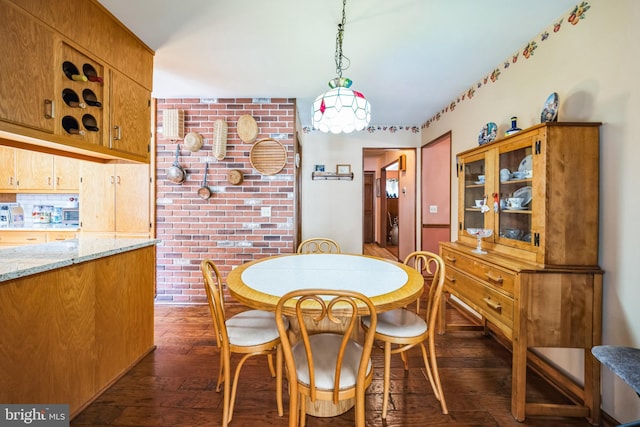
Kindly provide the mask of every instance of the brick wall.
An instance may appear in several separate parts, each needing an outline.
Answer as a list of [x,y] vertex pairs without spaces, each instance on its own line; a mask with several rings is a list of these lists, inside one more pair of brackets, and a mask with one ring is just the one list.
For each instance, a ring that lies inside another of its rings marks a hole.
[[[293,222],[294,168],[293,164],[295,121],[295,101],[291,99],[274,99],[254,104],[252,99],[218,99],[216,103],[203,102],[199,99],[158,99],[156,161],[156,237],[162,241],[157,250],[157,300],[163,302],[186,303],[205,303],[206,299],[200,269],[200,261],[207,257],[215,260],[224,278],[233,267],[254,259],[276,254],[293,252]],[[274,138],[287,148],[287,164],[279,174],[267,176],[261,174],[252,167],[249,156],[252,145],[239,140],[236,128],[237,119],[244,114],[251,114],[259,125],[258,139]],[[180,143],[180,163],[187,171],[187,180],[182,184],[174,184],[166,179],[166,170],[174,163],[176,142],[164,139],[162,132],[162,112],[166,109],[185,110],[185,133],[198,131],[204,138],[204,146],[197,152],[190,151]],[[219,161],[212,154],[214,120],[223,119],[228,124],[227,150],[225,158]],[[197,190],[202,184],[205,162],[209,162],[207,184],[213,191],[212,197],[206,201],[198,197]],[[236,186],[227,182],[227,172],[233,168],[244,172],[244,182]],[[261,207],[271,207],[271,217],[261,217]]]

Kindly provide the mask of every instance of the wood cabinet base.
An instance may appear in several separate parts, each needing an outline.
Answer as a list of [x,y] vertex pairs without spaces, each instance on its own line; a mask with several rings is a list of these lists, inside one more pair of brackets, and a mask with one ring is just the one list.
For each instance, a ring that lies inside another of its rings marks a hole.
[[[493,329],[502,335],[512,350],[512,397],[511,410],[515,420],[522,421],[529,415],[549,415],[587,418],[594,426],[600,423],[600,373],[599,364],[590,351],[593,346],[600,344],[602,313],[602,271],[596,267],[578,267],[546,268],[524,261],[498,254],[477,255],[471,252],[474,247],[457,243],[441,242],[440,252],[446,264],[445,283],[445,293],[454,296],[479,314],[486,330]],[[534,353],[531,348],[580,348],[584,353],[584,386],[578,386],[556,368]],[[527,365],[533,366],[546,379],[555,385],[577,405],[566,405],[531,403],[526,401]],[[442,301],[439,322],[439,332],[444,333],[447,327],[445,320],[446,299]]]
[[143,357],[154,348],[153,326],[155,266],[155,246],[151,246],[0,283],[0,328],[3,336],[0,348],[0,401],[6,403],[69,404],[72,418]]

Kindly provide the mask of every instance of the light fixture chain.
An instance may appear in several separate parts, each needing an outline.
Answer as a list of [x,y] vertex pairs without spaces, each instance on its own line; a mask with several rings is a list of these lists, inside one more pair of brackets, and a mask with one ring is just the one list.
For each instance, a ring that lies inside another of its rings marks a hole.
[[[348,58],[343,55],[342,46],[343,39],[344,35],[344,30],[346,22],[346,0],[343,0],[342,16],[342,20],[340,24],[338,24],[338,31],[336,39],[336,51],[335,56],[336,68],[336,72],[339,78],[343,77],[342,76],[342,71],[349,68],[350,62]],[[343,59],[347,61],[347,66],[343,66]]]

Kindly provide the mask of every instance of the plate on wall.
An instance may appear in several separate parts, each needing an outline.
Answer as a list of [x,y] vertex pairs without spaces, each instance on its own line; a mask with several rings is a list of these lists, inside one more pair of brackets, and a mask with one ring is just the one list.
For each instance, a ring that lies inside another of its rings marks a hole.
[[557,117],[559,101],[558,93],[554,92],[548,96],[541,113],[541,123],[552,122],[557,121]]
[[479,134],[478,141],[479,145],[483,145],[487,143],[491,142],[495,140],[497,135],[497,126],[494,122],[490,122],[485,124],[481,130]]

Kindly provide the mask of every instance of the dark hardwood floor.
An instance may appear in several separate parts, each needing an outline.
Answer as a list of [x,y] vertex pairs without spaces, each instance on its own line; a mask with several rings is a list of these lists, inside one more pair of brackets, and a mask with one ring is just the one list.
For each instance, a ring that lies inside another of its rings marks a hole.
[[[222,395],[215,390],[219,358],[207,305],[180,306],[172,305],[156,305],[156,350],[151,353],[71,421],[71,426],[159,426],[184,427],[220,425]],[[479,332],[451,332],[436,338],[437,352],[442,382],[450,413],[443,415],[421,368],[421,358],[418,350],[410,351],[410,370],[406,374],[398,356],[393,358],[390,410],[386,422],[381,419],[383,353],[380,347],[374,351],[375,378],[367,393],[367,426],[397,426],[591,426],[585,419],[571,418],[530,417],[523,423],[516,422],[510,414],[511,393],[511,354],[494,339]],[[275,397],[275,380],[270,377],[265,357],[249,359],[243,368],[234,414],[231,426],[288,426],[288,400],[285,387],[285,417],[277,416]],[[565,398],[534,373],[530,373],[527,393],[530,400],[541,402],[566,402]],[[338,417],[330,418],[307,417],[307,426],[353,426],[353,409]],[[466,321],[456,310],[447,310],[447,316],[457,323]],[[242,307],[228,300],[228,315],[240,311]],[[232,358],[234,368],[238,359]]]

